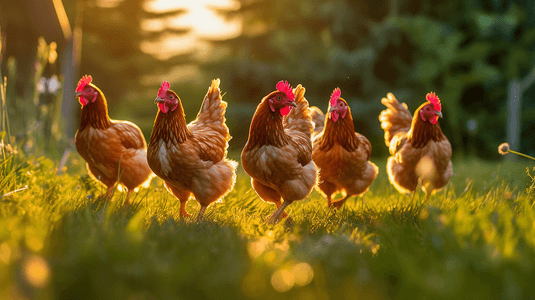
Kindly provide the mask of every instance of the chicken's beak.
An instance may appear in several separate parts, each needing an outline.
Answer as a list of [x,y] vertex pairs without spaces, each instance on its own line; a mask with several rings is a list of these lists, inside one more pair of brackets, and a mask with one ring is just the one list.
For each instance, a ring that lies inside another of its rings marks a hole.
[[334,106],[331,106],[328,111],[328,112],[332,112],[338,110],[338,107]]
[[443,113],[442,115],[441,111],[436,110],[435,112],[436,114],[439,118],[443,118]]
[[76,92],[75,95],[74,99],[79,98],[81,95],[82,97],[82,92]]
[[154,103],[160,103],[165,101],[165,100],[159,97],[157,97],[154,101]]
[[297,106],[295,102],[293,101],[291,101],[287,104],[290,106],[296,107]]

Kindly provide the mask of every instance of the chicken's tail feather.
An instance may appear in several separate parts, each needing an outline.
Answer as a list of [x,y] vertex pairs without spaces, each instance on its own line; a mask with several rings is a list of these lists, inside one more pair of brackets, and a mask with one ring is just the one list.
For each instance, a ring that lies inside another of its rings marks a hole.
[[285,116],[283,120],[283,124],[284,128],[290,130],[294,130],[306,133],[310,137],[313,131],[313,124],[311,118],[311,113],[308,102],[304,96],[306,90],[300,83],[294,90],[296,107],[291,110],[289,114]]
[[222,101],[222,98],[219,86],[220,86],[220,78],[213,80],[204,99],[203,104],[199,113],[199,115],[208,112],[206,111],[211,111],[219,113],[224,119],[224,114],[227,106],[226,102]]
[[324,127],[325,120],[325,116],[321,110],[317,107],[316,106],[312,106],[311,108],[310,106],[311,113],[311,117],[312,121],[314,124],[314,132],[317,133],[322,132]]
[[399,103],[395,96],[391,93],[388,93],[386,98],[383,97],[380,102],[388,108],[384,110],[380,113],[379,119],[381,122],[381,126],[384,130],[385,143],[388,147],[393,136],[400,132],[405,132],[409,131],[412,121],[412,116],[405,103]]
[[203,103],[195,121],[189,125],[195,127],[200,126],[205,128],[209,127],[219,132],[226,137],[230,138],[229,132],[225,122],[226,121],[225,114],[227,106],[227,102],[223,101],[219,86],[220,84],[220,79],[214,79],[211,84],[205,97]]

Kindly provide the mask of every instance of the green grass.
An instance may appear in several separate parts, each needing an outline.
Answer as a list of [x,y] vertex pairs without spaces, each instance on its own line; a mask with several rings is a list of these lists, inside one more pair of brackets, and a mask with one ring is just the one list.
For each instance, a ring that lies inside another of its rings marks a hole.
[[105,189],[88,177],[82,160],[75,154],[68,160],[66,172],[57,175],[58,162],[46,158],[26,157],[21,153],[11,154],[4,148],[6,154],[0,165],[0,249],[0,299],[364,299],[529,299],[535,296],[535,213],[527,168],[534,165],[528,161],[492,163],[470,158],[454,161],[455,175],[445,189],[430,197],[430,203],[421,204],[424,195],[418,194],[414,205],[409,205],[409,196],[397,193],[387,180],[384,161],[379,160],[380,174],[363,200],[351,198],[340,212],[333,213],[326,210],[326,201],[316,192],[289,207],[288,212],[293,216],[294,224],[266,225],[265,220],[275,207],[262,202],[250,187],[250,178],[240,171],[235,189],[221,202],[208,207],[205,223],[193,221],[199,206],[194,200],[189,202],[188,211],[193,214],[192,220],[181,221],[178,216],[178,201],[165,190],[160,179],[155,179],[149,189],[142,189],[133,195],[134,205],[128,212],[118,209],[125,196],[116,191],[113,202],[99,205],[90,202]]

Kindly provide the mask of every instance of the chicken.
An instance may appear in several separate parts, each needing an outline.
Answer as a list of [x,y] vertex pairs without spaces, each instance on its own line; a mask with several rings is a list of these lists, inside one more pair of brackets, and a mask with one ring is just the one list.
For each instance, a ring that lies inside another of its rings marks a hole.
[[412,117],[405,103],[400,104],[392,93],[388,93],[386,98],[382,98],[381,102],[388,108],[380,113],[381,126],[385,132],[385,142],[392,156],[388,158],[387,171],[390,182],[401,193],[415,192],[419,184],[425,193],[427,199],[434,190],[440,189],[446,185],[452,175],[452,166],[451,159],[452,151],[451,144],[443,133],[437,119],[442,118],[441,103],[436,94],[431,92],[426,95],[427,102],[423,103],[415,112]]
[[311,119],[314,125],[314,130],[313,137],[322,132],[325,125],[325,116],[319,107],[313,106],[311,108],[310,106],[311,115]]
[[[378,167],[373,163],[369,161],[372,148],[370,143],[366,137],[354,131],[353,120],[350,109],[345,100],[340,97],[342,91],[338,88],[333,91],[330,99],[327,120],[319,108],[314,107],[312,117],[316,124],[315,133],[313,137],[313,146],[312,159],[320,170],[319,177],[319,183],[315,188],[327,199],[329,207],[340,208],[349,197],[366,193],[378,174]],[[332,195],[340,191],[343,198],[332,200]]]
[[243,169],[252,179],[252,186],[263,201],[275,203],[278,207],[269,219],[269,223],[276,223],[281,214],[285,217],[284,209],[294,201],[304,199],[316,184],[317,174],[316,168],[311,156],[312,152],[311,136],[313,129],[307,100],[304,98],[305,88],[300,85],[293,91],[290,85],[286,82],[280,81],[276,86],[277,90],[272,92],[263,98],[257,108],[251,123],[248,140],[242,152],[241,157]]
[[109,198],[118,180],[128,190],[125,205],[129,204],[128,197],[135,188],[143,184],[147,186],[153,174],[148,164],[146,156],[147,144],[141,131],[133,122],[112,120],[108,117],[108,111],[106,99],[102,91],[92,83],[92,77],[86,75],[81,78],[76,89],[76,96],[82,105],[81,124],[75,136],[76,149],[87,162],[87,169],[90,176],[108,186],[104,198]]
[[149,164],[154,173],[164,180],[167,190],[180,200],[180,217],[187,217],[186,204],[192,194],[201,205],[197,220],[201,220],[208,205],[224,197],[232,190],[236,180],[236,174],[237,162],[226,158],[228,143],[231,137],[228,128],[225,123],[225,114],[227,103],[222,100],[219,87],[221,81],[217,79],[212,81],[196,119],[189,124],[186,124],[185,115],[180,99],[174,91],[170,90],[170,84],[164,80],[159,90],[155,101],[159,108],[150,138],[147,156]]

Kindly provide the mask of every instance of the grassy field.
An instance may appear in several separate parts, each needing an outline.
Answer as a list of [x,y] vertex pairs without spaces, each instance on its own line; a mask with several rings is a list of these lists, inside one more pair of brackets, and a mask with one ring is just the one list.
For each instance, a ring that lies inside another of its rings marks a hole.
[[[3,147],[4,157],[0,165],[0,287],[0,299],[337,299],[533,299],[535,294],[535,215],[532,182],[525,169],[535,167],[530,161],[493,163],[467,158],[454,161],[455,176],[446,188],[431,197],[429,203],[422,204],[423,194],[418,195],[413,206],[408,196],[397,193],[387,180],[384,161],[377,161],[381,172],[364,199],[349,199],[342,211],[328,212],[325,200],[316,192],[288,207],[295,223],[270,226],[264,220],[275,208],[262,202],[250,187],[250,178],[240,171],[235,189],[221,202],[208,207],[205,222],[181,221],[178,216],[178,201],[163,188],[161,179],[155,179],[149,188],[134,194],[134,205],[128,212],[118,209],[125,196],[116,191],[113,202],[104,205],[92,204],[93,199],[104,192],[104,188],[90,179],[80,158],[73,153],[58,175],[58,162],[42,157],[25,157],[20,151],[15,154]],[[189,201],[188,210],[195,217],[199,207],[195,201]]]

